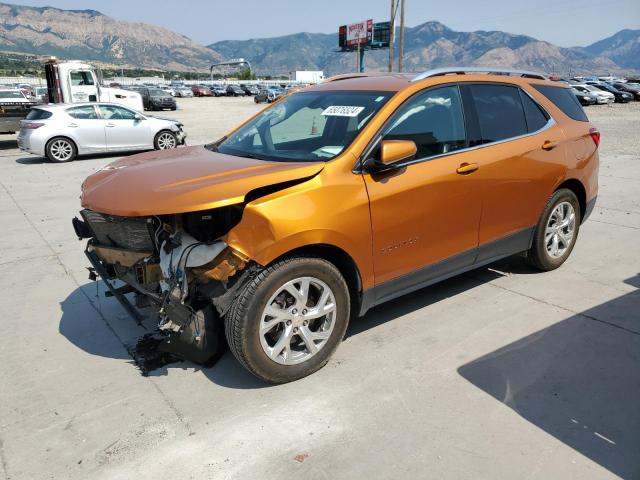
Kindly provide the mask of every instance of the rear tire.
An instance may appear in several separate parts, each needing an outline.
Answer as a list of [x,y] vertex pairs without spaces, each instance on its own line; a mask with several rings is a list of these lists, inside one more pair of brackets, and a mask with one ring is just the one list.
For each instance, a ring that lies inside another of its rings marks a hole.
[[525,258],[529,265],[542,271],[551,271],[562,265],[570,255],[575,245],[579,231],[581,220],[580,204],[575,194],[570,189],[559,189],[551,196],[545,207],[535,230],[532,245]]
[[51,162],[60,163],[70,162],[76,158],[77,154],[77,149],[75,143],[71,140],[65,137],[55,137],[47,142],[45,149],[46,156]]
[[340,343],[346,332],[350,314],[350,298],[345,280],[334,265],[323,259],[312,257],[290,257],[277,262],[262,271],[244,287],[225,316],[225,333],[232,353],[244,367],[257,377],[267,382],[275,384],[290,382],[314,373],[325,365]]

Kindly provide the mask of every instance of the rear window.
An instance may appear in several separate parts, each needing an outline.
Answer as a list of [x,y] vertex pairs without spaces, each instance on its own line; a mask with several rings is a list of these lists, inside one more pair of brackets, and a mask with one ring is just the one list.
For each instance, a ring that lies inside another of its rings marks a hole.
[[524,135],[528,133],[526,120],[518,88],[504,85],[486,84],[471,85],[471,90],[479,121],[482,139],[482,143],[490,143]]
[[26,120],[40,120],[50,118],[53,114],[49,111],[44,110],[36,108],[31,108],[33,109],[30,109],[26,117],[25,116]]
[[542,85],[533,85],[533,87],[541,93],[558,107],[564,114],[573,119],[579,121],[588,122],[588,119],[583,109],[575,95],[572,93],[571,89],[561,87]]

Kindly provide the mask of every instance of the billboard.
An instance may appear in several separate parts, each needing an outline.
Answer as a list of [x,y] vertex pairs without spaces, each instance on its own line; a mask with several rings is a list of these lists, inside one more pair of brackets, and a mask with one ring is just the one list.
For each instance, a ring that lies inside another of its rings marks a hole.
[[338,45],[341,51],[354,51],[359,47],[362,49],[377,49],[389,47],[390,33],[389,22],[384,22],[374,23],[371,19],[354,24],[340,26],[338,34]]
[[371,42],[373,35],[373,20],[369,19],[364,21],[352,24],[346,26],[346,33],[345,44],[348,46],[365,45]]

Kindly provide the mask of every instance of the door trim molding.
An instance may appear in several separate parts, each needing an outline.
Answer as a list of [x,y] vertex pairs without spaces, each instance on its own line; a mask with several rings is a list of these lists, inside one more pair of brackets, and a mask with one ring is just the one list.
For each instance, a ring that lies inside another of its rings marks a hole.
[[506,257],[520,253],[531,248],[535,226],[530,226],[504,236],[498,239],[487,242],[474,248],[420,268],[416,270],[363,291],[359,316],[363,315],[372,307],[477,268],[489,264]]

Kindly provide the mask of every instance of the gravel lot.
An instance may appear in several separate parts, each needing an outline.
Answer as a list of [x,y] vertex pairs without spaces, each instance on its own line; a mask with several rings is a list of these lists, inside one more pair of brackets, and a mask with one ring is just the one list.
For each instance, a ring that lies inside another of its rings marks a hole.
[[[102,286],[88,281],[83,246],[74,236],[70,221],[79,209],[79,187],[84,178],[114,158],[99,155],[59,166],[17,150],[14,136],[0,136],[0,296],[3,305],[0,374],[0,478],[15,479],[138,479],[217,478],[278,479],[294,475],[310,479],[363,478],[581,478],[640,478],[640,133],[640,103],[587,108],[587,113],[602,132],[600,197],[593,215],[583,228],[571,258],[560,270],[539,275],[515,259],[500,262],[380,306],[350,326],[346,340],[326,368],[302,381],[275,387],[257,382],[227,353],[215,367],[203,370],[190,363],[172,364],[143,378],[125,349],[145,332],[128,318],[115,300],[97,296]],[[190,145],[215,140],[261,107],[248,98],[178,98],[179,111],[159,114],[184,120]]]

